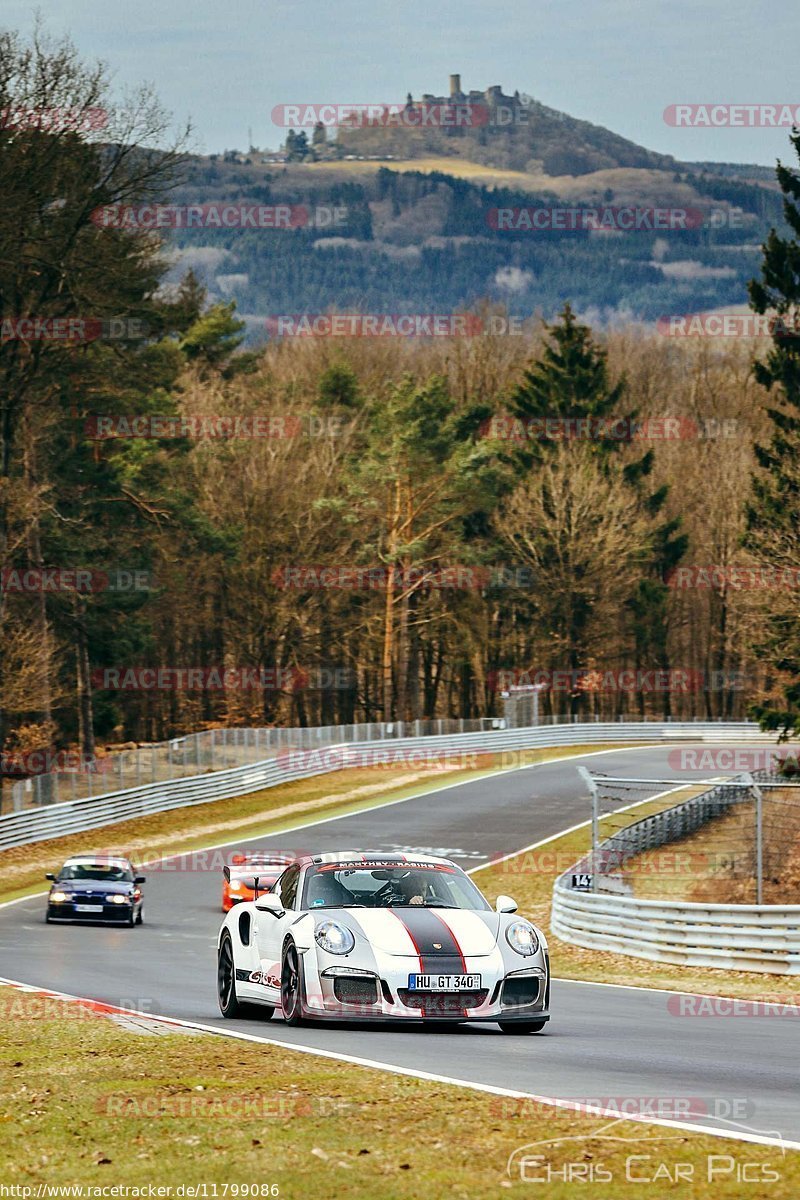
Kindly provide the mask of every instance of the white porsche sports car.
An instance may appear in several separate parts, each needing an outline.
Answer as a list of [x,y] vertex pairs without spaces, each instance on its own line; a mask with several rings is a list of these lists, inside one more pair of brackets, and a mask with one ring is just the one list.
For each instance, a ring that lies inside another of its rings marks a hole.
[[444,858],[373,852],[341,852],[297,857],[268,891],[233,909],[224,919],[218,941],[218,993],[221,1012],[227,1018],[250,1015],[269,1018],[278,1006],[289,1025],[309,1021],[356,1021],[495,1022],[506,1032],[539,1033],[549,1019],[549,957],[543,932],[515,914],[517,905],[509,897],[499,896],[494,910],[462,869]]

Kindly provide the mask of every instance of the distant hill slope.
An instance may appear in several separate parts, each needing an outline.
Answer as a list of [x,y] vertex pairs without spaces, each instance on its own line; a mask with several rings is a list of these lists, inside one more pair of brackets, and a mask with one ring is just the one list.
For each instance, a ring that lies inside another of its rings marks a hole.
[[460,77],[455,76],[456,90],[446,96],[425,96],[417,104],[419,112],[426,104],[429,110],[448,107],[465,110],[466,118],[474,111],[474,126],[456,118],[454,125],[440,128],[386,127],[379,122],[354,128],[340,127],[336,141],[344,154],[387,154],[408,159],[441,156],[461,158],[493,167],[554,175],[580,175],[619,167],[669,169],[676,165],[673,157],[655,153],[598,125],[569,116],[517,92],[506,96],[499,87],[465,93],[460,90]]
[[[745,305],[746,284],[759,269],[760,247],[771,225],[782,227],[781,199],[770,171],[738,164],[679,164],[596,127],[530,104],[535,119],[525,133],[504,134],[478,129],[461,139],[434,130],[436,146],[429,146],[429,134],[392,129],[348,131],[366,154],[372,137],[383,147],[395,137],[404,156],[378,161],[359,154],[343,160],[328,152],[320,162],[273,163],[255,153],[250,160],[194,157],[187,165],[187,178],[171,199],[180,203],[236,202],[285,203],[343,209],[346,217],[336,226],[277,231],[192,229],[168,234],[175,253],[173,280],[191,267],[203,278],[215,299],[234,299],[257,336],[269,314],[336,311],[447,312],[472,308],[483,300],[505,305],[513,315],[551,317],[567,300],[597,324],[634,320],[652,322],[661,316]],[[700,225],[682,230],[627,233],[596,230],[502,231],[492,227],[493,208],[583,206],[692,209]]]

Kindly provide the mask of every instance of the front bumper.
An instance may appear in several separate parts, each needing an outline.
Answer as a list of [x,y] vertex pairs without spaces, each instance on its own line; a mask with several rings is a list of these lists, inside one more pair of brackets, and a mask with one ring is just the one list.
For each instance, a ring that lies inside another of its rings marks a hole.
[[127,924],[130,920],[131,913],[138,913],[138,906],[130,904],[103,904],[101,912],[78,912],[74,903],[61,903],[53,905],[48,903],[47,910],[47,918],[51,921],[115,924]]
[[481,989],[458,992],[426,992],[409,990],[407,970],[386,970],[370,974],[361,973],[328,975],[325,968],[306,979],[302,1009],[304,1017],[320,1021],[393,1022],[527,1022],[549,1020],[549,972],[546,960],[539,966],[526,969],[523,975],[520,970],[488,973],[485,959],[482,972],[478,960],[473,960],[469,971],[481,974]]

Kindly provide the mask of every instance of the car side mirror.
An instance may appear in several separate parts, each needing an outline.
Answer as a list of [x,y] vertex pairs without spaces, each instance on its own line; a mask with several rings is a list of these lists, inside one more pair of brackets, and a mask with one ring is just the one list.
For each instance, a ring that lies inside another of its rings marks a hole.
[[137,875],[139,876],[135,876],[134,881],[135,884],[142,884],[146,882],[146,877],[142,875]]
[[261,894],[255,902],[256,910],[260,912],[268,912],[277,918],[282,916],[285,910],[277,893],[270,893]]
[[45,877],[46,879],[51,881],[55,881],[56,877],[54,873],[46,873]]
[[230,884],[230,868],[227,864],[223,868],[223,875],[226,881]]
[[498,913],[515,913],[518,908],[516,901],[509,896],[500,894],[497,898],[495,904],[495,908]]

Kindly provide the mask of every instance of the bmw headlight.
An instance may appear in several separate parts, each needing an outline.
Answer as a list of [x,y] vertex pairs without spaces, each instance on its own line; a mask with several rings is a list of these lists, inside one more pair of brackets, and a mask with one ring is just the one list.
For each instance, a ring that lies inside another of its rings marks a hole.
[[115,904],[122,904],[130,902],[130,897],[123,894],[113,894],[108,896],[108,901]]
[[515,921],[510,924],[506,930],[506,939],[514,951],[523,956],[532,956],[539,950],[539,940],[535,928],[526,921]]
[[50,897],[50,903],[61,903],[72,899],[71,895],[59,890],[51,892]]
[[355,942],[354,936],[350,930],[335,920],[324,920],[317,925],[315,932],[315,940],[321,948],[332,954],[347,954],[353,949]]

